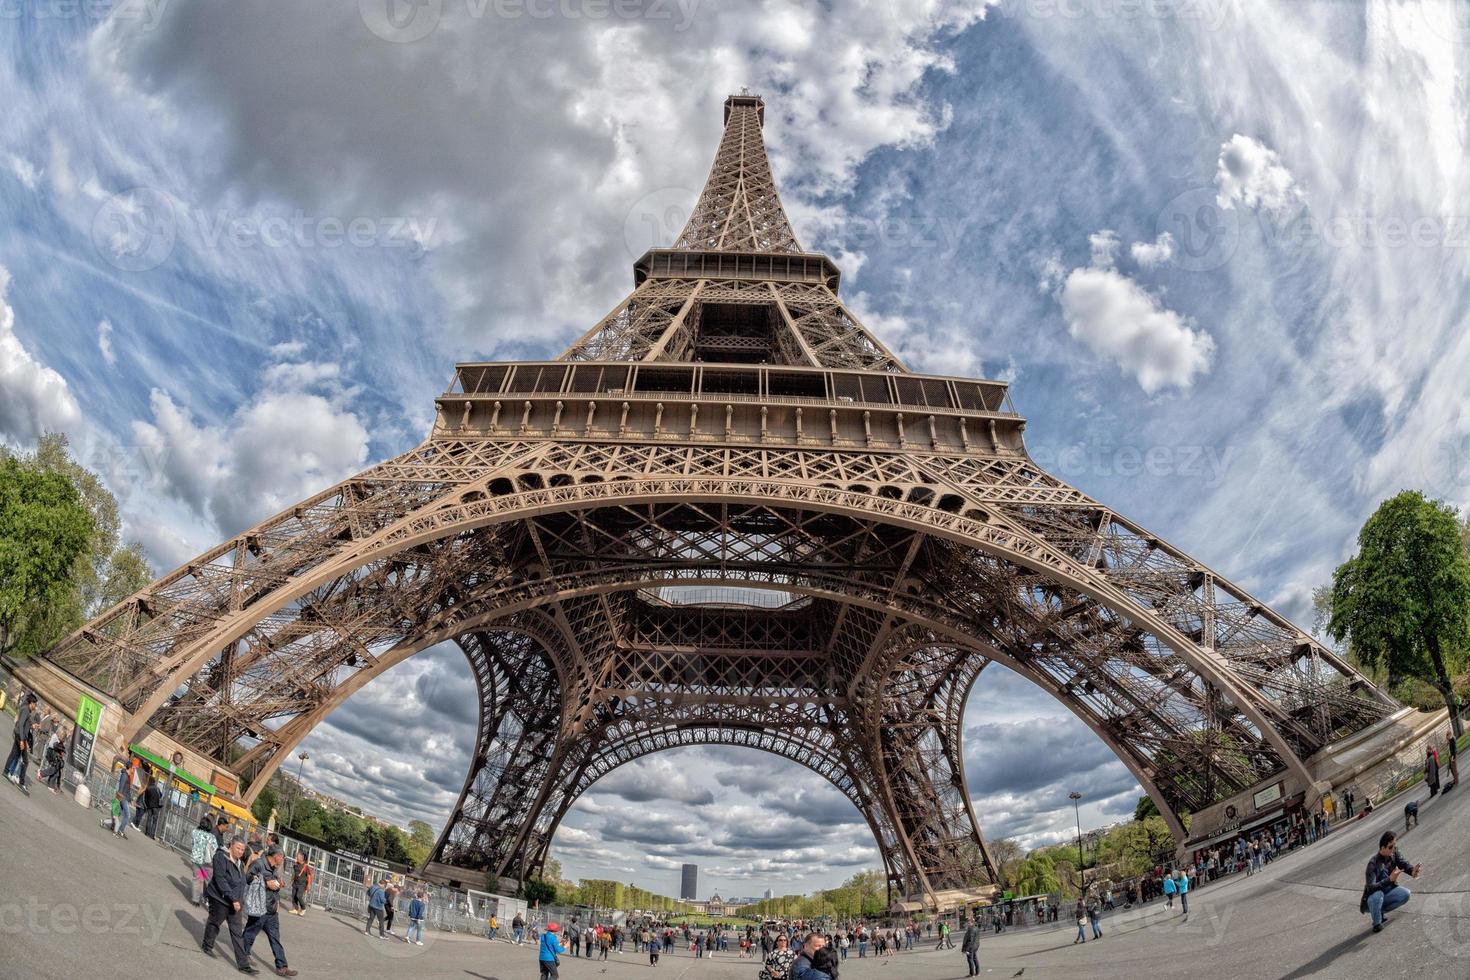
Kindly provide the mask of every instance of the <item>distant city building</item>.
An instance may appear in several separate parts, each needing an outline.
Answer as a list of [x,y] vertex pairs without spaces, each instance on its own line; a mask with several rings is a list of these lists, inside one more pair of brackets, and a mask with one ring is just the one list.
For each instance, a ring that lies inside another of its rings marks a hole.
[[769,900],[773,898],[773,894],[772,890],[768,888],[764,891],[763,896],[763,900]]
[[694,900],[697,896],[697,864],[683,864],[682,869],[680,895],[680,900]]
[[[692,900],[685,903],[689,908],[691,912],[719,917],[740,915],[750,903],[748,900],[725,900],[717,893],[708,900]],[[694,867],[686,864],[686,868]]]

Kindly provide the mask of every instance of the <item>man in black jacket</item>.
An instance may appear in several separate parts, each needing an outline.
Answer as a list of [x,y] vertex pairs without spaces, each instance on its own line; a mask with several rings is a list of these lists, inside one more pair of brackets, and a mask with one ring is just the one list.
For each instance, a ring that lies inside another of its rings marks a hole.
[[244,951],[247,957],[256,938],[261,931],[265,932],[274,956],[275,974],[284,977],[293,977],[298,973],[287,965],[285,952],[280,940],[278,910],[279,891],[282,885],[280,870],[284,862],[284,853],[277,845],[272,845],[247,869],[246,876],[247,887],[258,877],[264,882],[265,894],[265,913],[260,915],[250,915],[247,920],[243,936]]
[[201,946],[207,954],[213,955],[213,948],[221,923],[227,923],[237,967],[242,972],[253,974],[257,972],[250,964],[244,945],[241,910],[246,886],[245,876],[239,864],[246,843],[240,836],[234,836],[227,847],[217,850],[212,861],[212,873],[204,893],[209,905],[209,915]]
[[968,919],[964,930],[961,947],[966,958],[968,971],[967,976],[973,977],[979,975],[978,953],[981,932],[975,920]]
[[1367,865],[1364,891],[1360,905],[1360,912],[1371,913],[1373,933],[1379,932],[1385,923],[1387,913],[1407,903],[1411,896],[1409,889],[1399,883],[1399,874],[1405,870],[1416,879],[1421,873],[1421,865],[1410,864],[1397,853],[1396,834],[1392,831],[1385,831],[1380,838],[1378,851]]

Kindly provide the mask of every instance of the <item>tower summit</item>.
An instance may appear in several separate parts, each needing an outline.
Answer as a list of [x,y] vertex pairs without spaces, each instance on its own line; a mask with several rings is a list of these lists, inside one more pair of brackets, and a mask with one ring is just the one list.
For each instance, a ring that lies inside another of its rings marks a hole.
[[827,780],[861,813],[873,834],[893,905],[937,907],[995,894],[998,875],[970,803],[961,740],[965,700],[983,669],[997,662],[1054,695],[1116,753],[1156,803],[1178,841],[1200,839],[1263,806],[1308,804],[1367,756],[1338,761],[1333,744],[1408,713],[1310,636],[1210,568],[1041,469],[1027,455],[1019,417],[1002,382],[912,373],[842,305],[833,261],[802,250],[776,192],[762,141],[763,102],[745,93],[726,100],[724,130],[707,183],[677,241],[637,259],[632,292],[555,361],[461,363],[422,445],[308,498],[195,558],[103,614],[21,671],[22,679],[66,707],[84,693],[106,697],[104,744],[139,740],[253,799],[306,735],[355,691],[405,659],[448,639],[462,647],[476,678],[481,713],[469,774],[424,872],[439,881],[523,880],[541,870],[558,825],[575,800],[612,769],[654,752],[690,745],[739,745],[788,758]]

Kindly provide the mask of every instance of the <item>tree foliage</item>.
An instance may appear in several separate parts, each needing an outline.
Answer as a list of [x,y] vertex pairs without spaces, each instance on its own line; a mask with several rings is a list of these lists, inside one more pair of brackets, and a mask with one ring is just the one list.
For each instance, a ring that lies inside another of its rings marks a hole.
[[74,485],[64,476],[7,454],[0,458],[0,653],[30,655],[43,650],[52,637],[51,623],[58,618],[65,618],[69,597],[75,592],[74,573],[83,562],[95,527]]
[[1142,821],[1151,816],[1161,816],[1159,809],[1151,796],[1147,795],[1143,795],[1139,799],[1135,808],[1134,821]]
[[1417,677],[1433,685],[1448,706],[1455,736],[1461,733],[1451,678],[1463,667],[1470,648],[1470,560],[1465,553],[1464,530],[1453,508],[1408,490],[1384,502],[1366,522],[1358,535],[1359,552],[1334,572],[1328,632],[1338,641],[1346,641],[1357,660],[1370,666],[1386,668],[1391,682],[1399,677]]
[[24,656],[42,652],[92,617],[146,585],[153,577],[139,545],[119,545],[120,521],[116,500],[98,477],[71,457],[65,435],[51,433],[42,436],[33,454],[19,457],[0,447],[0,574],[0,653]]

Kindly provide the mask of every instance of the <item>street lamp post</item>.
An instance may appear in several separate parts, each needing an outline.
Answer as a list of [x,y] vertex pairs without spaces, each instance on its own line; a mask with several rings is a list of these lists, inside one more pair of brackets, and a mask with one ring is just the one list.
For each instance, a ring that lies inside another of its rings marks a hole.
[[293,793],[290,807],[288,815],[288,824],[294,828],[294,809],[296,801],[300,794],[302,785],[302,775],[304,768],[304,763],[309,760],[309,753],[303,752],[298,755],[299,762],[298,769],[298,778],[295,790]]
[[1074,802],[1074,813],[1076,817],[1078,846],[1079,852],[1078,874],[1079,880],[1079,891],[1085,895],[1085,879],[1083,843],[1080,825],[1080,801],[1082,797],[1080,793],[1074,791],[1069,794],[1069,798]]

